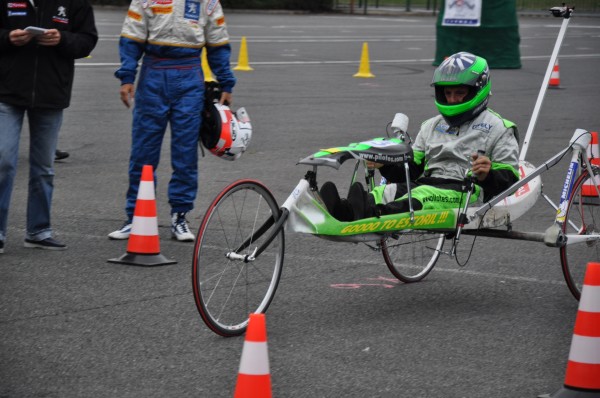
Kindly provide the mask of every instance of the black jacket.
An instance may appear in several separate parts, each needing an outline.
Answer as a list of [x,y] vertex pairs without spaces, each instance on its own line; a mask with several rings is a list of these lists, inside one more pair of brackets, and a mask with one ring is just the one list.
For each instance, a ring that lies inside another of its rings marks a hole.
[[[87,0],[0,0],[0,102],[31,108],[40,108],[63,109],[69,107],[74,74],[74,60],[88,56],[95,46],[98,39],[92,6]],[[50,29],[55,28],[61,32],[61,40],[57,46],[39,46],[34,39],[24,46],[20,47],[12,45],[9,39],[10,30],[23,29],[28,26],[34,26]],[[38,7],[33,7],[32,2]]]

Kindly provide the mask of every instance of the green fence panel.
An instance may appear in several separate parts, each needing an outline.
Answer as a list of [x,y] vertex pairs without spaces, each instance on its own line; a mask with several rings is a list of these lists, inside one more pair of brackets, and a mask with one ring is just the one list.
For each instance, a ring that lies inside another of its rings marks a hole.
[[453,26],[442,26],[446,2],[442,1],[436,25],[436,51],[433,65],[437,66],[448,56],[461,51],[467,51],[487,59],[490,68],[521,68],[519,44],[520,40],[515,0],[482,0],[481,19],[481,25],[477,27]]

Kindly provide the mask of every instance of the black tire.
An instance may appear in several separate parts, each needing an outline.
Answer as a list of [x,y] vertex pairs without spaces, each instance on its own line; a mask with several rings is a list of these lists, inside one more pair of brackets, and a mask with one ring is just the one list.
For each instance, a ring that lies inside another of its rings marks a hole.
[[[585,183],[590,176],[589,171],[585,169],[574,183],[572,194],[569,200],[566,215],[566,219],[562,229],[564,233],[587,235],[600,233],[600,200],[593,186],[587,188],[587,195],[583,195]],[[580,299],[587,263],[600,261],[600,241],[593,240],[577,244],[567,245],[560,248],[560,254],[562,270],[568,288],[576,299]],[[594,172],[596,176],[600,173],[598,169],[594,168]]]
[[435,265],[440,255],[445,239],[444,234],[413,230],[395,234],[389,235],[382,239],[380,243],[385,262],[392,274],[401,281],[407,283],[418,282],[428,275]]
[[[194,298],[199,312],[203,320],[211,330],[222,336],[229,337],[243,334],[247,327],[250,313],[264,313],[272,301],[280,279],[284,255],[284,232],[282,227],[264,252],[254,260],[230,260],[225,254],[237,251],[241,255],[249,255],[266,239],[273,228],[272,221],[277,220],[280,213],[277,203],[270,191],[260,182],[252,180],[239,180],[226,187],[211,203],[201,223],[196,239],[192,272]],[[265,223],[271,227],[252,239],[252,242],[243,249],[238,251],[243,242],[253,235]]]

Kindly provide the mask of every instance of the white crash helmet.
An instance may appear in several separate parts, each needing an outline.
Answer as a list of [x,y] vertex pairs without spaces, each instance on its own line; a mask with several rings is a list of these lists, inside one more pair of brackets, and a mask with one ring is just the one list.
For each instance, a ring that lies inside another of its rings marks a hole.
[[207,91],[207,96],[204,110],[202,124],[200,134],[200,139],[203,146],[216,156],[226,160],[232,161],[238,159],[246,150],[250,142],[252,135],[252,126],[247,112],[244,108],[240,108],[234,113],[227,105],[223,105],[213,101],[214,97],[210,98]]

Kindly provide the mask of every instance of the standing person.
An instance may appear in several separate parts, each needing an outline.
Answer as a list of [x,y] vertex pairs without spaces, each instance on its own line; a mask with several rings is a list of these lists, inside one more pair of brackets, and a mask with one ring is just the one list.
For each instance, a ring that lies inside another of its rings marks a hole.
[[[219,103],[231,103],[232,93],[236,80],[230,67],[231,48],[223,11],[218,0],[173,0],[158,2],[132,0],[122,30],[119,47],[122,66],[114,74],[121,81],[120,98],[128,109],[134,97],[132,140],[129,165],[129,187],[126,194],[125,211],[127,218],[122,227],[108,235],[110,239],[129,239],[141,173],[143,165],[151,165],[155,171],[159,163],[162,140],[168,123],[171,131],[171,165],[173,170],[168,189],[168,194],[172,217],[171,222],[172,237],[180,241],[193,241],[195,237],[189,228],[186,215],[193,207],[197,192],[198,168],[198,139],[205,92],[201,60],[201,49],[206,46],[208,63],[218,79],[222,92]],[[143,57],[136,91],[134,87],[138,62]]]
[[[16,172],[20,134],[26,113],[28,119],[30,134],[29,157],[29,183],[25,247],[59,250],[65,250],[67,246],[53,238],[50,219],[54,171],[53,167],[58,136],[63,116],[63,110],[69,106],[74,76],[74,59],[86,57],[94,48],[98,39],[92,7],[87,0],[20,0],[22,1],[0,1],[0,253],[3,253],[7,230],[8,209]],[[26,27],[36,27],[42,29],[31,29]]]
[[[409,164],[413,210],[454,208],[460,207],[463,196],[462,186],[467,169],[475,178],[475,191],[470,200],[476,201],[481,194],[486,201],[508,188],[519,179],[517,130],[516,125],[487,108],[491,87],[489,68],[486,59],[465,52],[460,52],[449,57],[435,70],[432,83],[435,90],[435,104],[441,114],[427,120],[422,124],[413,146],[414,159]],[[378,168],[389,184],[376,187],[371,193],[367,194],[361,184],[356,182],[351,186],[347,199],[341,199],[334,184],[327,181],[321,188],[321,195],[330,213],[341,221],[351,221],[362,218],[406,212],[410,210],[405,180],[404,165],[367,162],[368,167]]]

